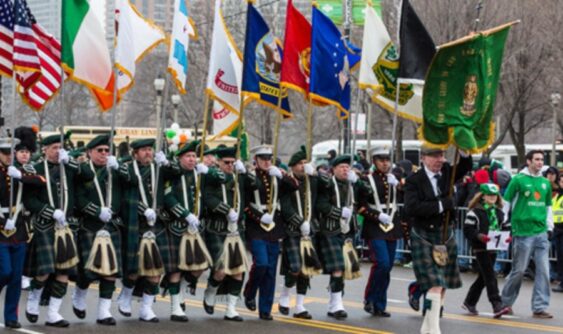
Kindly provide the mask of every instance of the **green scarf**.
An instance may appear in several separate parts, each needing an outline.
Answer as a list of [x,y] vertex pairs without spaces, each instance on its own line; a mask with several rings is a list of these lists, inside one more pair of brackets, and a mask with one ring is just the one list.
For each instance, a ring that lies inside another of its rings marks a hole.
[[489,222],[489,230],[492,231],[499,231],[500,229],[498,223],[498,221],[496,211],[496,205],[492,204],[493,205],[484,203],[484,208],[487,214],[487,215]]

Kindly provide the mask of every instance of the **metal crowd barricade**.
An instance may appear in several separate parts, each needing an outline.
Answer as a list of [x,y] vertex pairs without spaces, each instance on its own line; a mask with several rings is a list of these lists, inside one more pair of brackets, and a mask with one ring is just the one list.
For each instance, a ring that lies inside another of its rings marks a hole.
[[[476,258],[472,255],[470,243],[463,234],[463,225],[468,209],[465,207],[457,207],[456,209],[455,236],[458,247],[458,257],[459,261],[472,261]],[[410,254],[410,250],[404,240],[400,240],[397,245],[397,258],[402,259],[404,254]],[[506,258],[498,257],[497,262],[512,262],[512,249],[510,248]],[[555,249],[550,245],[549,261],[556,261]],[[403,205],[399,203],[399,213],[401,213],[403,209]]]

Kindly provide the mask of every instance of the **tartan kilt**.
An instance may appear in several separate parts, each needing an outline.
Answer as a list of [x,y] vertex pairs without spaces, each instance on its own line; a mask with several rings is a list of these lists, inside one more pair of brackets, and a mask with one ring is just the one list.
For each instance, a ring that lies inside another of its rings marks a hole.
[[[149,230],[144,228],[142,233],[136,233],[133,236],[130,230],[127,234],[127,238],[131,241],[124,242],[123,245],[124,252],[122,253],[123,261],[123,268],[124,275],[138,274],[139,248],[142,237],[144,232]],[[166,273],[171,273],[175,272],[173,267],[178,265],[174,264],[171,255],[169,240],[165,227],[164,229],[161,224],[157,222],[157,225],[152,230],[156,236],[156,243],[163,262],[164,269]],[[133,245],[126,244],[133,241]]]
[[205,243],[210,254],[213,260],[213,267],[210,275],[212,275],[216,269],[216,265],[218,264],[218,261],[222,254],[225,240],[227,235],[221,235],[206,231],[203,236]]
[[179,261],[179,252],[180,242],[182,237],[168,231],[167,231],[169,246],[168,248],[170,265],[170,271],[167,270],[166,273],[176,273],[181,271],[178,267]]
[[320,232],[317,237],[316,249],[323,267],[323,274],[330,274],[336,271],[344,271],[345,267],[343,253],[343,248],[345,236],[341,234],[333,235],[327,235]]
[[[78,276],[89,281],[93,281],[98,280],[101,276],[84,268],[88,260],[96,234],[101,228],[94,231],[91,230],[82,225],[78,231],[78,235],[77,244],[80,261],[78,265]],[[114,224],[106,224],[106,229],[110,234],[111,238],[116,254],[118,272],[111,277],[121,277],[122,273],[121,266],[121,231]]]
[[301,265],[300,244],[301,236],[288,236],[282,240],[282,259],[280,267],[280,275],[286,275],[292,273],[299,273],[301,270]]
[[[54,227],[41,231],[36,229],[32,239],[28,246],[26,256],[23,274],[29,277],[35,277],[55,273],[63,273],[67,275],[71,275],[76,274],[76,267],[63,270],[56,270],[55,265],[54,230],[54,229]],[[76,234],[74,234],[75,243],[77,241]]]
[[448,254],[448,261],[445,267],[438,266],[434,261],[432,255],[432,245],[437,245],[442,244],[441,239],[442,231],[428,231],[416,228],[413,228],[411,232],[411,252],[413,263],[413,267],[417,281],[423,291],[428,290],[433,287],[441,287],[449,289],[453,289],[460,288],[462,284],[457,261],[457,247],[453,233],[450,228],[449,234],[450,236],[446,242]]

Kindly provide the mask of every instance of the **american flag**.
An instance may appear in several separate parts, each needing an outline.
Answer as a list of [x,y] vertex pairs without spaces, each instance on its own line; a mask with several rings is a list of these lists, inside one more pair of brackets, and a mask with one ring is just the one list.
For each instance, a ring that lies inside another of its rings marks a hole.
[[[41,110],[44,105],[48,101],[56,94],[62,83],[61,69],[61,45],[59,41],[41,27],[37,22],[29,9],[25,0],[15,0],[15,8],[16,16],[15,20],[14,45],[14,65],[17,71],[17,79],[19,86],[19,91],[24,101],[32,108],[36,110]],[[19,71],[20,67],[27,71]]]
[[13,73],[13,41],[14,17],[12,4],[10,0],[0,0],[0,74],[5,76],[12,77]]

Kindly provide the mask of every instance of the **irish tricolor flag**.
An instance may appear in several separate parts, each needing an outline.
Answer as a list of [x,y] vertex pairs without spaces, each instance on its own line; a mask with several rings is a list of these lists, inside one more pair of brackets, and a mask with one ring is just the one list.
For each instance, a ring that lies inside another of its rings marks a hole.
[[90,88],[103,111],[110,109],[113,103],[113,89],[114,79],[111,60],[102,25],[102,21],[94,11],[91,5],[94,0],[63,0],[62,5],[62,65],[70,78]]

